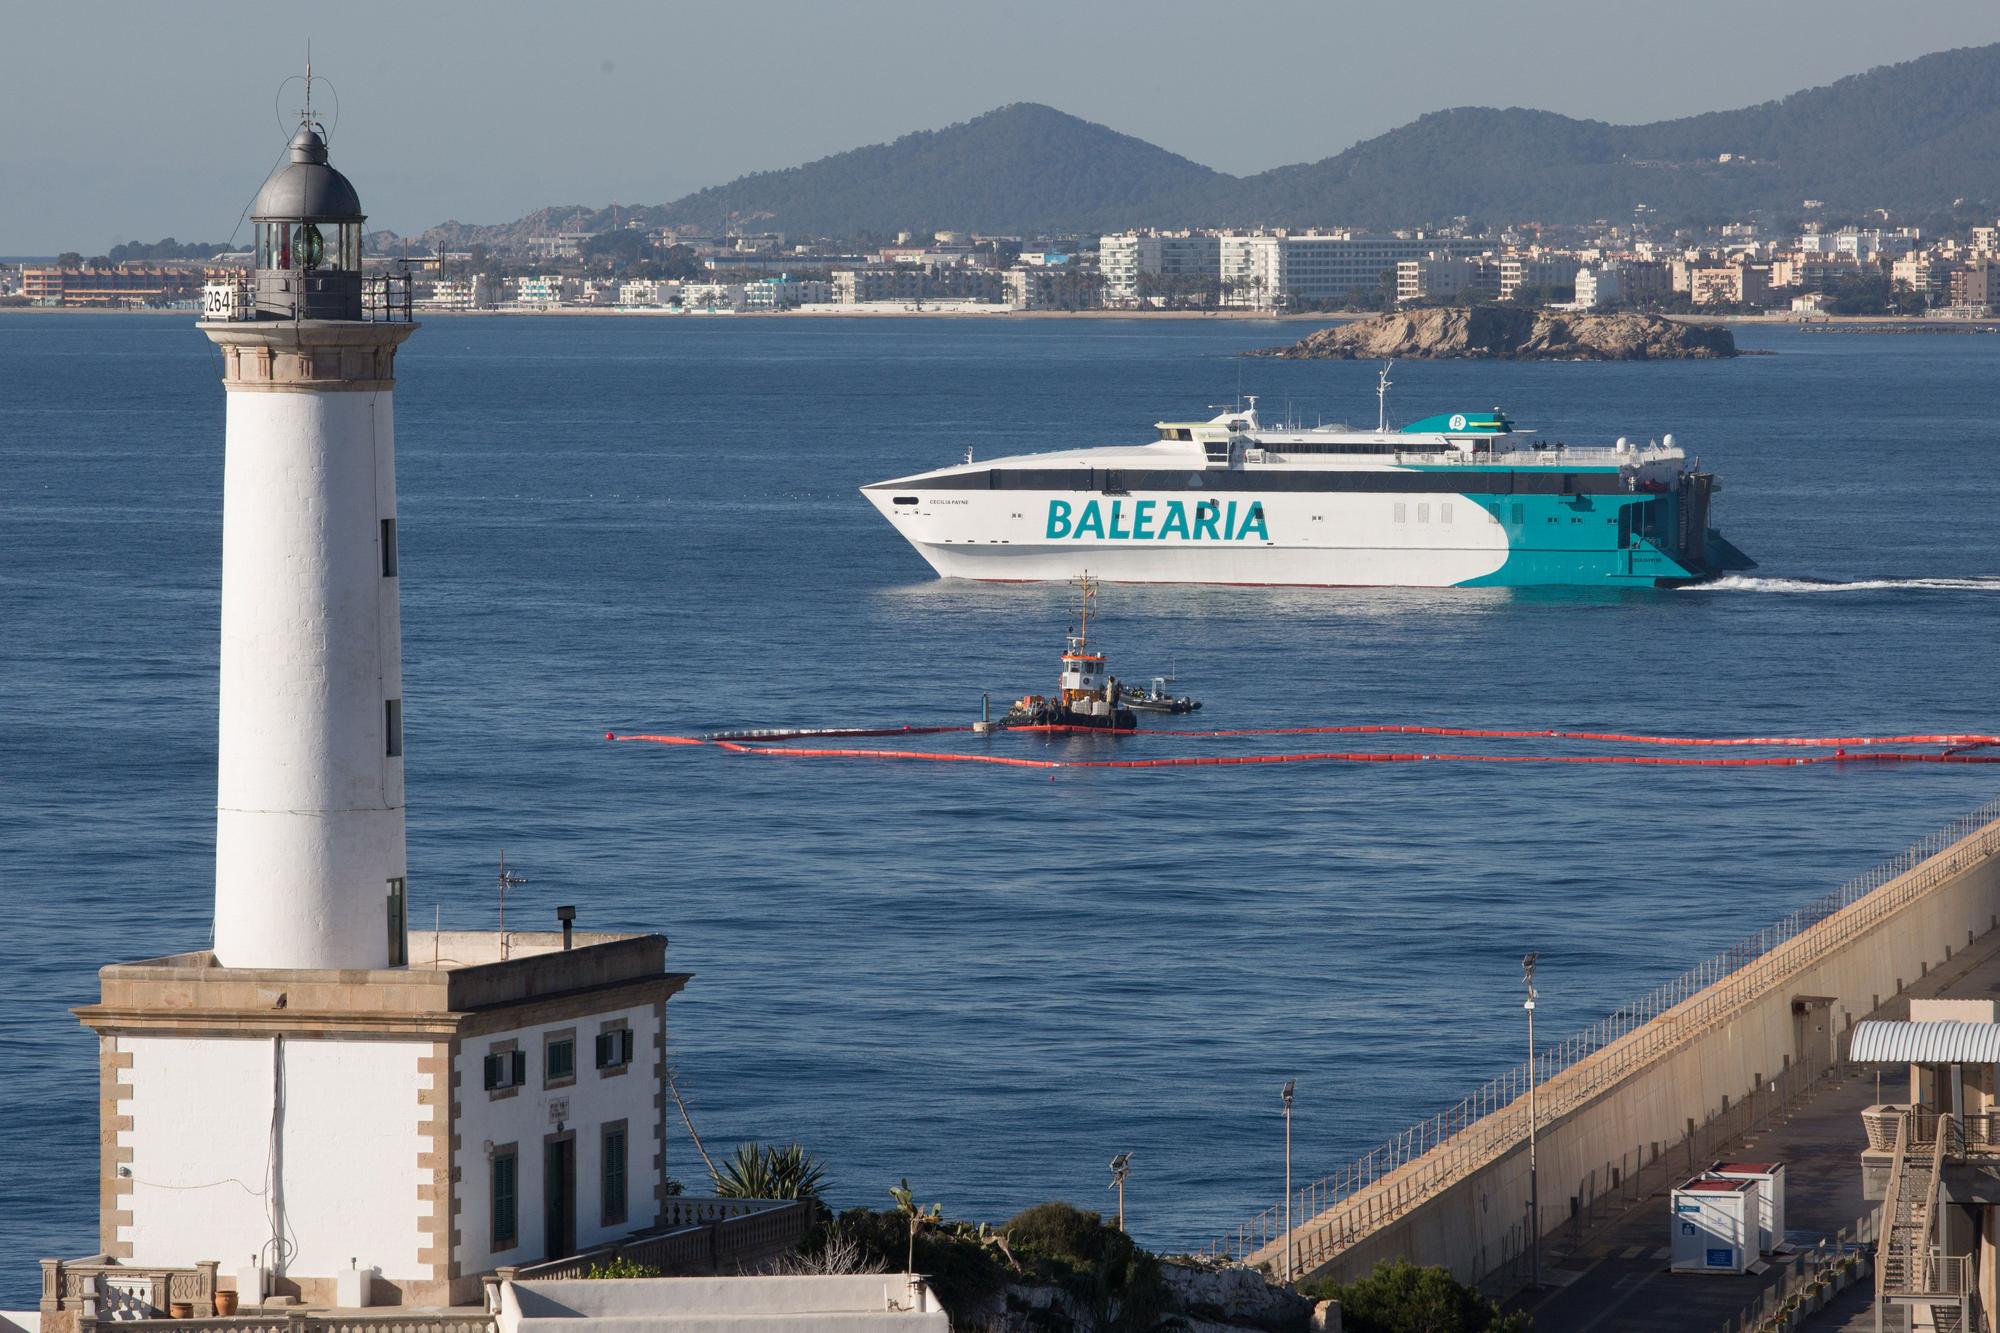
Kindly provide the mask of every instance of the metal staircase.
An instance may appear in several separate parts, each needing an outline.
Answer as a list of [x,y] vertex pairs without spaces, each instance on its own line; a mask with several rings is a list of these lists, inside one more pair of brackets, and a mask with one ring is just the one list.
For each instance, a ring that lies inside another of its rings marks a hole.
[[1955,1117],[1915,1107],[1899,1116],[1893,1158],[1883,1202],[1881,1235],[1876,1264],[1875,1330],[1883,1333],[1886,1309],[1899,1306],[1906,1311],[1907,1328],[1947,1333],[1972,1333],[1969,1257],[1942,1254],[1939,1208],[1942,1167],[1947,1154],[1964,1155],[1963,1133]]

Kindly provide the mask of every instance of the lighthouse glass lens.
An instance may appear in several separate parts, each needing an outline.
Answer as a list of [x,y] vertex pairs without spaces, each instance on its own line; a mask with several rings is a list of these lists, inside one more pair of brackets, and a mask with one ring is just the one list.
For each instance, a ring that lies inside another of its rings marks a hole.
[[319,268],[325,258],[325,242],[319,227],[311,222],[298,225],[293,237],[293,249],[297,266],[304,268]]

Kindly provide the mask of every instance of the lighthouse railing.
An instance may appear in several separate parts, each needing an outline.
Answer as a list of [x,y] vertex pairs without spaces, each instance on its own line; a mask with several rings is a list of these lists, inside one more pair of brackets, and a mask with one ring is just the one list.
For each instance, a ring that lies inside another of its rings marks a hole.
[[362,308],[363,318],[370,322],[413,323],[413,275],[406,271],[368,275],[364,278]]

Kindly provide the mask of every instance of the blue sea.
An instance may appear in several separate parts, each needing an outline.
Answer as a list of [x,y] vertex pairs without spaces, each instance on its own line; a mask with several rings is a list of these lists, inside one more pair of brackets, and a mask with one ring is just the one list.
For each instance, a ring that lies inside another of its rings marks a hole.
[[[1280,1085],[1296,1077],[1295,1174],[1304,1182],[1463,1093],[1520,1056],[1519,955],[1540,951],[1543,1033],[1558,1038],[1999,792],[2000,769],[1973,767],[1634,768],[1417,764],[1051,771],[762,757],[604,741],[606,731],[969,722],[982,701],[1048,689],[1075,595],[1069,588],[941,584],[855,492],[862,483],[978,456],[1148,438],[1151,423],[1258,392],[1267,414],[1373,420],[1374,365],[1237,359],[1311,327],[1231,320],[435,319],[402,351],[398,394],[411,912],[416,924],[492,928],[499,852],[529,880],[509,896],[509,922],[552,924],[555,904],[576,903],[581,927],[661,930],[692,984],[670,1005],[671,1059],[709,1149],[796,1138],[826,1160],[835,1203],[883,1205],[899,1177],[952,1215],[998,1221],[1049,1197],[1107,1208],[1107,1159],[1134,1150],[1128,1217],[1147,1244],[1194,1247],[1281,1197]],[[1206,728],[1390,722],[1738,735],[1994,730],[2000,587],[1998,337],[1821,335],[1758,327],[1739,340],[1775,354],[1706,364],[1401,364],[1391,415],[1493,407],[1571,443],[1672,433],[1725,479],[1716,521],[1762,568],[1703,591],[1338,591],[1108,587],[1093,629],[1127,679],[1175,667]],[[0,1306],[32,1306],[36,1259],[95,1250],[95,1049],[66,1008],[92,999],[99,965],[207,945],[210,927],[223,401],[211,345],[181,317],[13,314],[0,319],[0,873],[7,951],[0,1045]],[[1011,737],[994,753],[1149,756],[1256,743]],[[702,1168],[676,1125],[668,1168],[699,1191]],[[1337,740],[1289,748],[1419,750],[1436,742]]]

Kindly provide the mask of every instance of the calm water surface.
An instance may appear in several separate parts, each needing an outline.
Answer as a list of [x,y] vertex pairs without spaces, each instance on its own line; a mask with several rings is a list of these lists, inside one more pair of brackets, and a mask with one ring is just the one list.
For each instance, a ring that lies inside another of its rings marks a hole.
[[[537,923],[574,901],[584,927],[661,929],[694,981],[672,1005],[673,1058],[710,1147],[797,1137],[827,1159],[837,1202],[882,1204],[901,1175],[954,1214],[995,1219],[1050,1196],[1102,1207],[1108,1157],[1137,1150],[1128,1208],[1145,1242],[1197,1245],[1280,1194],[1279,1085],[1297,1077],[1296,1169],[1306,1179],[1453,1098],[1519,1055],[1518,954],[1542,951],[1544,1031],[1560,1036],[2000,791],[1990,768],[1649,769],[1407,766],[1060,772],[761,759],[603,742],[604,731],[969,720],[981,699],[1047,688],[1071,608],[1067,589],[942,585],[855,493],[858,484],[981,454],[1146,438],[1150,422],[1258,391],[1267,410],[1373,420],[1372,365],[1236,361],[1232,353],[1301,335],[1304,327],[1183,321],[714,320],[436,319],[404,351],[398,392],[412,919],[490,928],[497,853],[529,874],[512,919]],[[1381,722],[1749,734],[1992,729],[2000,573],[1994,493],[1997,338],[1810,335],[1760,328],[1740,339],[1782,354],[1712,364],[1399,366],[1394,415],[1493,406],[1571,442],[1673,432],[1726,479],[1718,522],[1763,568],[1726,588],[1695,592],[1108,590],[1098,607],[1115,670],[1139,678],[1174,662],[1212,727]],[[209,942],[223,397],[211,346],[179,317],[0,317],[0,878],[9,924],[0,1042],[0,1306],[32,1305],[35,1259],[95,1249],[95,1051],[65,1008],[93,999],[100,964]],[[699,1185],[699,1164],[676,1132],[669,1170]]]

